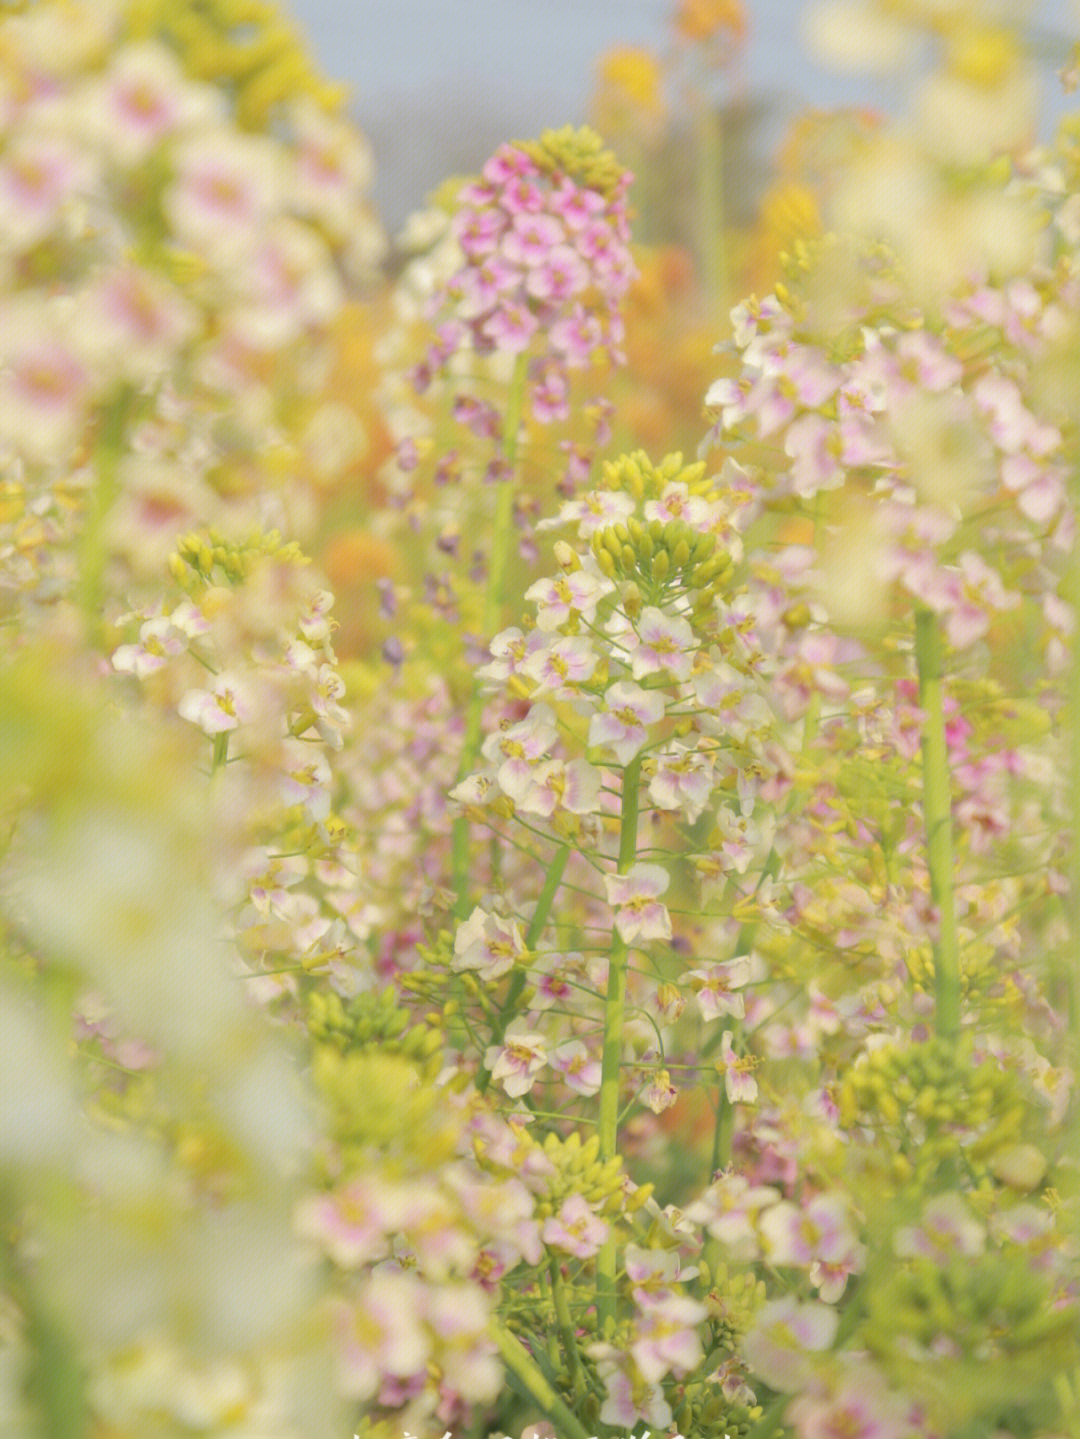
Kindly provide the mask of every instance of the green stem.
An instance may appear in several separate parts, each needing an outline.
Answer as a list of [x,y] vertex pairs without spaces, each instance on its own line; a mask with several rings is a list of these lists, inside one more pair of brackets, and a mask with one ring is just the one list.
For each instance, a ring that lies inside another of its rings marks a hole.
[[[617,1154],[619,1087],[627,977],[628,945],[616,928],[613,933],[609,961],[609,973],[605,1006],[601,1085],[599,1100],[599,1160],[603,1165]],[[636,858],[641,760],[639,755],[623,772],[618,874],[626,874]],[[616,1298],[617,1238],[613,1223],[609,1237],[597,1255],[597,1308],[601,1337],[606,1337],[606,1328],[615,1318]]]
[[[518,440],[523,408],[528,364],[527,353],[518,354],[510,384],[503,433],[503,449],[508,471],[506,478],[497,483],[494,521],[482,623],[484,637],[489,640],[499,629],[504,605],[506,577],[513,540],[513,516]],[[453,888],[456,895],[455,916],[462,921],[469,913],[469,821],[463,814],[455,819],[452,829],[452,864]],[[479,684],[474,678],[467,708],[465,738],[457,779],[458,784],[475,769],[482,742],[483,695]]]
[[[1072,941],[1071,948],[1065,959],[1064,985],[1067,1005],[1069,1062],[1074,1074],[1080,1070],[1080,549],[1073,556],[1066,578],[1065,595],[1072,606],[1076,624],[1072,638],[1072,651],[1068,688],[1068,753],[1072,839],[1070,855],[1067,909]],[[1080,1103],[1074,1098],[1070,1106],[1071,1125],[1075,1142],[1073,1148],[1074,1155],[1080,1152]]]
[[89,1421],[86,1399],[86,1377],[75,1342],[42,1304],[26,1274],[16,1260],[11,1242],[7,1237],[17,1226],[15,1201],[6,1189],[0,1196],[0,1213],[4,1234],[0,1241],[0,1282],[23,1315],[30,1354],[25,1381],[25,1394],[36,1413],[38,1439],[84,1439]]
[[[564,843],[556,853],[548,869],[540,896],[525,938],[526,948],[530,951],[534,949],[546,924],[555,895],[561,882],[569,856],[569,843]],[[512,975],[505,1000],[492,1026],[491,1044],[497,1045],[501,1043],[507,1024],[514,1013],[525,986],[526,978],[524,969],[518,968]],[[485,1069],[476,1077],[478,1091],[484,1093],[490,1083],[492,1071]]]
[[96,648],[101,640],[105,572],[108,558],[103,530],[105,521],[119,494],[119,463],[123,453],[125,434],[135,399],[135,392],[126,384],[103,415],[94,455],[94,485],[79,542],[79,573],[77,593],[90,644]]
[[589,1439],[587,1431],[559,1396],[521,1344],[497,1322],[493,1321],[492,1334],[507,1368],[527,1391],[556,1427],[561,1439]]
[[580,1402],[586,1395],[587,1387],[578,1351],[573,1321],[557,1256],[552,1255],[549,1267],[556,1315],[564,1354],[570,1371],[575,1398]]
[[930,610],[921,609],[916,612],[916,657],[919,680],[920,704],[924,714],[922,745],[924,817],[931,895],[939,915],[938,937],[934,948],[936,1029],[940,1037],[955,1037],[960,1027],[960,974],[954,891],[954,864],[948,759],[943,708],[943,649],[938,619]]

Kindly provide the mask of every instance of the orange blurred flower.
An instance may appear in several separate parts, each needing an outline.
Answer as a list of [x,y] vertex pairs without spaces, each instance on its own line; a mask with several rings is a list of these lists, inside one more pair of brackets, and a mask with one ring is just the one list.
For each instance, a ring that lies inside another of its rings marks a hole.
[[683,38],[692,42],[708,40],[727,30],[733,39],[742,39],[747,29],[746,11],[742,0],[680,0],[674,22],[676,32]]

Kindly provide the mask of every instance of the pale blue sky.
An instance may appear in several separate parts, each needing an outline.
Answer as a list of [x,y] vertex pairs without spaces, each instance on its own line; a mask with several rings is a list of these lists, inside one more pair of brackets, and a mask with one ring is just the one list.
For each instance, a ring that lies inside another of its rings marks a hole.
[[[327,74],[354,87],[354,113],[373,142],[380,171],[376,199],[387,222],[393,229],[441,177],[473,168],[497,142],[583,119],[595,64],[602,51],[617,43],[662,46],[674,0],[284,0],[306,32]],[[806,104],[858,103],[888,108],[895,98],[879,83],[865,77],[841,80],[808,61],[799,38],[799,22],[809,0],[746,0],[752,30],[740,74],[748,92],[775,100],[787,114]],[[1061,21],[1069,0],[1032,0],[1031,8],[1051,21]]]

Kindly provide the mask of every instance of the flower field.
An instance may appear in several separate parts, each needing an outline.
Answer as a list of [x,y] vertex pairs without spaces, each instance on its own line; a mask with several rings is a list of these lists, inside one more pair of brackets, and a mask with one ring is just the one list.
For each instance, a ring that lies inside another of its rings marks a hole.
[[[8,0],[0,20],[0,1439],[656,1439],[1080,1439],[1080,552],[1080,120],[1059,100],[1080,85],[1080,51],[1019,0],[813,0],[793,37],[902,107],[801,113],[737,219],[723,153],[754,0],[672,0],[665,53],[623,48],[599,58],[591,124],[505,140],[473,175],[450,177],[392,238],[369,200],[376,157],[284,10],[266,0]],[[1066,118],[1039,131],[1051,87]]]

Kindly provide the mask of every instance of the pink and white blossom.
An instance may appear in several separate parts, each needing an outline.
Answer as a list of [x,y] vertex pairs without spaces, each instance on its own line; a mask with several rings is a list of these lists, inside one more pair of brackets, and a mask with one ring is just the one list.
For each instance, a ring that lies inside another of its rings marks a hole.
[[546,1041],[541,1035],[528,1029],[526,1019],[515,1019],[507,1028],[502,1044],[488,1047],[485,1054],[485,1067],[491,1070],[493,1080],[498,1081],[510,1097],[519,1098],[530,1091],[537,1076],[547,1063]]
[[614,754],[619,764],[626,767],[649,740],[648,726],[657,722],[663,717],[666,707],[664,697],[656,690],[646,690],[631,681],[619,681],[609,687],[604,695],[605,709],[592,716],[588,738],[589,746],[607,748]]
[[606,1241],[610,1232],[609,1223],[593,1212],[587,1201],[579,1194],[574,1194],[564,1201],[557,1215],[549,1217],[544,1223],[541,1233],[544,1243],[561,1250],[580,1260],[593,1258]]
[[670,939],[672,935],[670,916],[659,898],[668,888],[670,876],[662,866],[645,863],[636,863],[625,874],[605,875],[608,902],[615,911],[615,926],[622,938],[628,943],[658,939]]

